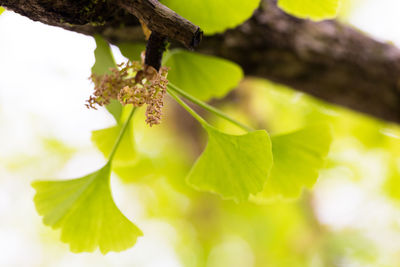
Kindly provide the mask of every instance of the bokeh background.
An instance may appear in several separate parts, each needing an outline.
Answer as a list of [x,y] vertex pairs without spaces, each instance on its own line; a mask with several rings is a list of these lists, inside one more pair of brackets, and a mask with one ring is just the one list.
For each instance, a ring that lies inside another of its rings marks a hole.
[[[333,126],[334,140],[326,165],[312,191],[306,190],[300,199],[292,201],[275,200],[262,205],[250,203],[238,205],[209,194],[199,193],[186,186],[183,179],[191,163],[204,146],[205,136],[171,101],[166,105],[164,123],[150,129],[143,124],[143,114],[136,115],[134,137],[139,151],[151,161],[164,163],[155,165],[144,162],[136,168],[133,175],[122,179],[114,175],[111,180],[114,199],[124,214],[143,230],[144,234],[133,248],[123,252],[103,255],[98,252],[77,254],[69,252],[68,246],[59,241],[59,232],[44,226],[36,212],[32,201],[34,192],[29,183],[37,179],[55,179],[79,177],[99,168],[106,160],[90,141],[91,131],[113,126],[113,118],[104,110],[88,110],[84,105],[94,87],[88,79],[94,60],[95,43],[93,38],[34,22],[7,10],[0,17],[0,266],[205,266],[209,267],[296,266],[400,266],[400,127],[375,120],[347,110],[322,103],[303,94],[263,80],[246,79],[226,100],[213,102],[217,106],[241,120],[276,133],[290,131],[310,122],[327,121]],[[379,39],[400,46],[400,2],[396,0],[349,0],[343,5],[340,18]],[[228,129],[229,125],[213,117],[208,118],[220,127]],[[112,47],[117,62],[125,61],[117,48]]]

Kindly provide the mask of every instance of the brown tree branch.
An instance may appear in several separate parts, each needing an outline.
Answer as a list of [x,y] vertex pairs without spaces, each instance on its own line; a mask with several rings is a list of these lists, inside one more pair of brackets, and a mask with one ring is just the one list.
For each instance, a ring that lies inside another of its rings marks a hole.
[[173,40],[179,41],[189,48],[193,48],[197,47],[201,40],[202,36],[202,32],[200,28],[177,14],[167,7],[159,3],[158,0],[118,0],[119,5],[144,22],[151,31],[154,31],[162,34]]
[[[252,18],[240,26],[219,35],[204,37],[198,52],[224,57],[241,65],[246,74],[269,79],[292,87],[332,103],[338,104],[389,121],[400,123],[400,50],[392,45],[376,41],[362,33],[337,21],[312,22],[295,18],[286,14],[276,7],[276,0],[263,0],[261,6],[255,13]],[[90,35],[99,34],[114,43],[144,40],[137,19],[113,1],[107,1],[95,8],[95,12],[81,16],[73,17],[73,12],[81,1],[63,0],[47,1],[49,7],[37,6],[38,2],[44,3],[44,0],[0,0],[0,4],[35,20]],[[60,2],[76,5],[70,11],[63,10],[62,5],[54,4]],[[179,42],[182,37],[175,37]],[[106,7],[107,13],[102,13]]]

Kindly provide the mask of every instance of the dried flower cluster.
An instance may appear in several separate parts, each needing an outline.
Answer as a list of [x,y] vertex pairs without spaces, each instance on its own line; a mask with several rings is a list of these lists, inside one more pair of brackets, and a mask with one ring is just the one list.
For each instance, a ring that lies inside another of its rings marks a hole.
[[97,75],[93,74],[90,78],[95,83],[95,92],[87,101],[86,107],[96,109],[96,105],[103,106],[109,104],[111,99],[118,99],[123,105],[130,104],[136,107],[147,105],[146,114],[146,121],[150,126],[160,123],[162,114],[161,110],[163,106],[163,99],[166,92],[168,68],[162,66],[159,71],[150,66],[136,62],[126,62],[128,63],[118,65],[118,68],[111,69],[111,74]]

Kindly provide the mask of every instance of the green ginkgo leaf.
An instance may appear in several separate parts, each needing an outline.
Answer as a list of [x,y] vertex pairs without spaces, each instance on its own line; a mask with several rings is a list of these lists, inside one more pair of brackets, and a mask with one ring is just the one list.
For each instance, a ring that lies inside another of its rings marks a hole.
[[254,11],[260,5],[260,0],[193,0],[189,1],[185,0],[162,0],[161,2],[179,14],[197,25],[203,30],[205,34],[212,34],[219,33],[239,25],[249,18],[250,18]]
[[325,158],[328,153],[332,138],[330,128],[324,124],[319,125],[313,125],[291,133],[271,137],[274,162],[269,179],[267,181],[262,192],[251,198],[257,202],[263,202],[268,201],[277,197],[288,199],[299,197],[304,187],[311,188],[315,183],[318,177],[319,171],[324,165]]
[[230,90],[234,89],[243,78],[243,74],[242,70],[239,66],[232,62],[219,58],[181,50],[175,50],[166,56],[165,64],[170,68],[168,75],[168,78],[170,82],[181,88],[191,95],[201,100],[206,101],[212,98],[223,98]]
[[[133,134],[132,131],[132,125],[129,125],[127,131],[124,135],[113,159],[112,169],[119,177],[126,181],[143,174],[148,173],[152,162],[147,158],[140,156],[136,153]],[[108,128],[94,131],[93,130],[91,140],[107,159],[108,158],[114,145],[114,140],[116,140],[123,126],[120,125]],[[147,171],[140,169],[142,167],[147,167]]]
[[187,180],[190,185],[199,190],[213,192],[218,194],[227,199],[232,199],[237,202],[247,200],[250,194],[255,194],[261,191],[269,175],[273,162],[270,137],[267,132],[263,130],[254,131],[243,135],[231,135],[223,133],[210,126],[205,127],[208,134],[208,143],[204,151],[195,164],[188,175]]
[[341,0],[300,0],[302,1],[296,0],[278,0],[278,6],[285,11],[290,14],[302,18],[309,18],[315,20],[319,20],[335,18],[338,12]]
[[89,252],[93,251],[98,247],[103,254],[105,254],[110,251],[122,251],[134,245],[138,237],[143,235],[140,229],[136,226],[124,216],[115,204],[112,197],[110,187],[110,162],[97,171],[81,178],[61,181],[37,181],[32,184],[36,191],[34,200],[38,213],[43,216],[43,223],[55,229],[61,228],[61,240],[69,244],[72,252]]
[[[110,154],[112,149],[115,141],[118,137],[122,128],[121,124],[113,127],[93,131],[91,136],[92,141],[107,159]],[[128,126],[127,132],[125,134],[122,138],[121,142],[116,152],[115,156],[113,160],[113,168],[121,164],[128,164],[135,161],[136,155],[134,146],[132,130],[131,126]]]
[[140,61],[141,59],[141,53],[146,50],[144,49],[146,48],[145,44],[141,43],[122,43],[118,44],[118,47],[123,56],[127,58],[132,61]]
[[383,185],[384,192],[393,200],[397,201],[396,202],[400,201],[400,166],[393,160],[392,160],[387,164],[389,165],[387,178],[386,181]]
[[[109,45],[101,36],[95,35],[96,47],[94,52],[95,58],[95,63],[92,68],[92,73],[98,75],[110,73],[110,68],[115,68],[116,64]],[[122,106],[118,100],[112,99],[106,107],[108,111],[112,114],[118,124],[122,113]]]

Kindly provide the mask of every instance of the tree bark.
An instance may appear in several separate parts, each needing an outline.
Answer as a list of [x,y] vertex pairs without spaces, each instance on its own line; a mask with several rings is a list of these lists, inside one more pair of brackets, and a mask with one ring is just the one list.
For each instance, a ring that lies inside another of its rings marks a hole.
[[[387,121],[400,123],[400,50],[394,46],[374,40],[358,30],[334,20],[319,22],[298,19],[286,14],[276,6],[276,0],[262,0],[262,4],[250,19],[238,27],[227,31],[223,34],[204,37],[199,47],[198,52],[219,56],[234,61],[242,67],[247,75],[265,78],[307,93],[331,103],[341,105]],[[137,19],[132,14],[132,10],[128,10],[117,1],[96,1],[102,3],[94,5],[89,1],[55,0],[51,1],[41,0],[0,0],[0,4],[34,20],[89,35],[100,34],[112,43],[144,41],[144,37]],[[88,11],[81,15],[82,1]],[[169,37],[183,43],[182,36]],[[194,33],[195,28],[191,26],[188,32]],[[175,27],[172,23],[167,27]],[[134,8],[133,4],[129,7]]]

